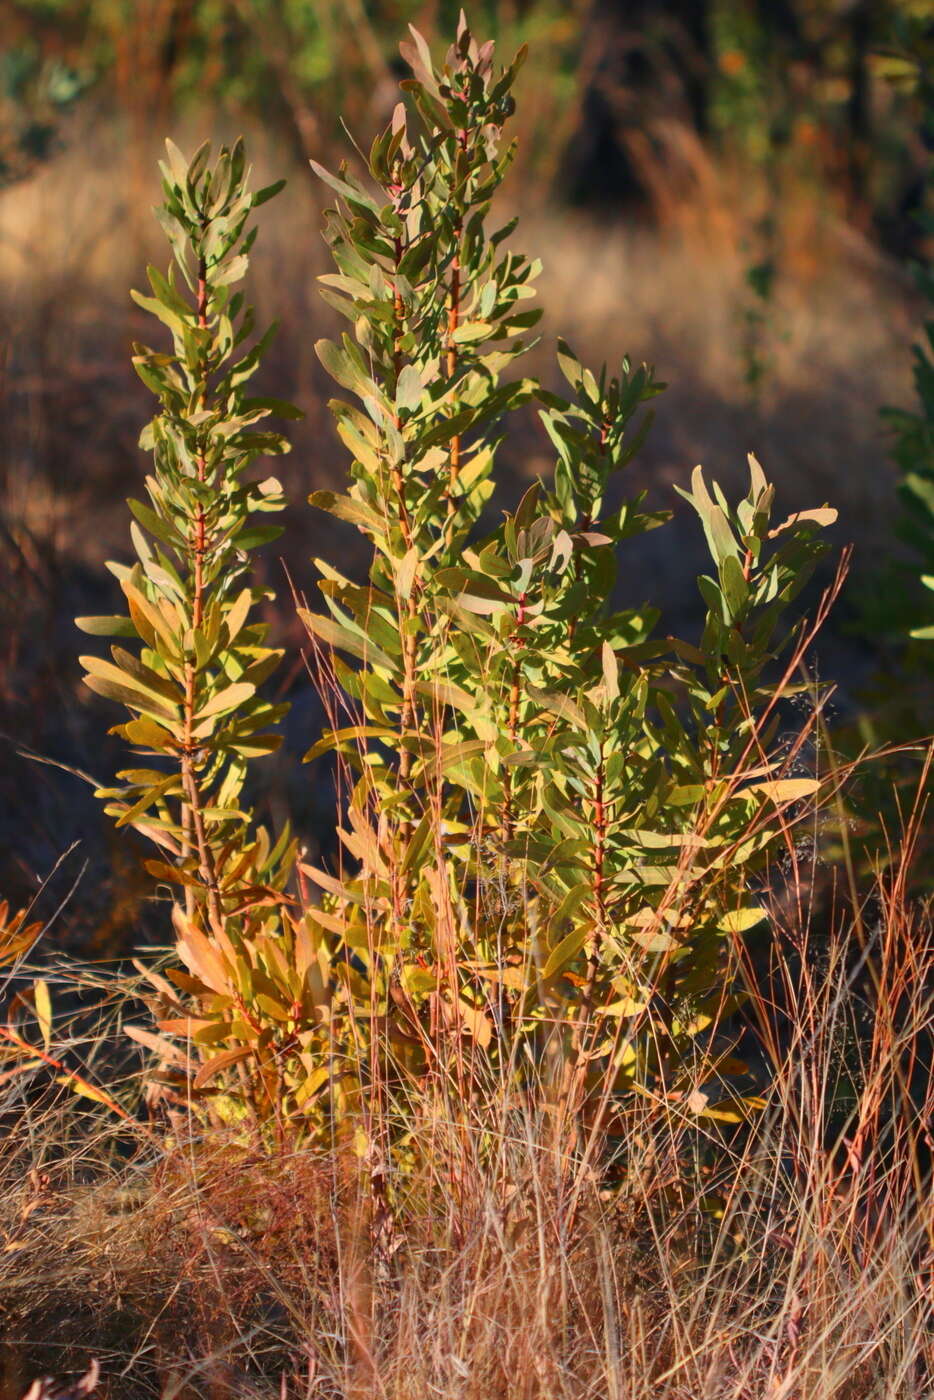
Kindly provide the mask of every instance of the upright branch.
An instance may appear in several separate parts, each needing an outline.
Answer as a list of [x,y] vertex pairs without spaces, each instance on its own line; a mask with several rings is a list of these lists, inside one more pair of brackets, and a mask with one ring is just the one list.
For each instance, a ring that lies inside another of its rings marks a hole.
[[246,469],[260,454],[285,452],[289,445],[278,435],[255,427],[272,412],[297,417],[297,410],[271,399],[247,396],[245,386],[259,365],[270,334],[243,350],[253,328],[253,313],[233,287],[247,272],[254,233],[245,228],[251,211],[277,191],[278,185],[252,193],[240,143],[222,150],[212,167],[207,144],[188,162],[170,142],[162,169],[164,202],[158,216],[173,248],[173,261],[166,275],[149,267],[150,294],[133,297],[172,333],[171,353],[134,346],[134,367],[159,400],[159,411],[141,435],[141,446],[153,454],[154,472],[147,480],[148,503],[133,501],[135,565],[111,565],[128,602],[129,617],[78,620],[85,631],[131,637],[140,644],[137,654],[113,646],[111,661],[85,656],[88,686],[127,705],[133,717],[117,731],[158,766],[127,769],[120,774],[125,786],[104,793],[118,822],[142,825],[172,861],[153,863],[154,873],[182,884],[189,919],[203,909],[207,924],[215,933],[257,880],[281,882],[282,872],[232,858],[249,839],[249,817],[240,800],[248,759],[272,752],[280,738],[270,729],[285,711],[263,699],[258,690],[280,655],[264,645],[267,628],[250,616],[262,594],[248,585],[249,551],[278,533],[277,527],[257,524],[255,514],[279,510],[284,502],[277,480],[246,480]]
[[434,716],[423,712],[421,688],[433,666],[443,622],[434,601],[437,575],[455,554],[490,494],[496,419],[533,392],[532,382],[499,383],[504,368],[527,347],[521,336],[540,314],[520,308],[537,268],[521,255],[500,251],[509,227],[488,235],[485,226],[491,199],[510,163],[512,150],[501,151],[503,126],[514,106],[510,91],[523,56],[497,72],[492,44],[476,45],[462,18],[456,40],[439,68],[418,32],[401,48],[415,75],[403,85],[411,105],[398,105],[388,126],[371,146],[366,182],[343,167],[334,175],[315,164],[316,173],[338,194],[338,206],[327,214],[326,236],[338,271],[322,278],[324,296],[354,327],[340,342],[321,341],[316,350],[329,373],[361,403],[332,402],[339,433],[354,457],[349,496],[318,492],[312,502],[357,525],[373,544],[369,589],[362,592],[318,559],[330,618],[304,612],[305,623],[322,641],[341,644],[351,632],[366,672],[348,686],[368,707],[378,688],[382,743],[397,749],[396,783],[369,762],[367,775],[377,799],[392,792],[389,820],[405,848],[426,808],[424,752]]

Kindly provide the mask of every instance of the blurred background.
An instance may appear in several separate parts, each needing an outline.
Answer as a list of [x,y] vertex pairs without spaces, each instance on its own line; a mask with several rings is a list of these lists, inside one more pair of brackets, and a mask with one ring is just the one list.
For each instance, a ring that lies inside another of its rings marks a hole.
[[[912,347],[925,313],[911,270],[931,257],[923,215],[928,201],[933,0],[475,0],[468,17],[476,35],[495,38],[505,59],[523,41],[531,51],[517,88],[519,153],[500,212],[523,216],[515,242],[545,262],[539,290],[546,314],[532,369],[553,384],[553,337],[562,333],[585,360],[650,360],[669,383],[646,447],[623,486],[667,507],[697,461],[730,490],[743,486],[747,451],[760,457],[786,511],[829,501],[841,510],[835,543],[855,543],[852,577],[815,657],[822,678],[836,683],[833,717],[842,747],[913,737],[930,725],[930,668],[904,638],[923,607],[913,558],[899,538],[898,471],[882,409],[912,407]],[[285,535],[261,564],[280,600],[270,614],[289,656],[278,684],[294,701],[286,752],[267,765],[257,802],[277,822],[289,813],[312,846],[329,844],[330,782],[294,761],[315,738],[320,712],[303,672],[287,577],[310,593],[326,527],[304,499],[346,471],[325,407],[330,391],[312,348],[333,323],[314,286],[326,258],[319,232],[324,198],[307,162],[353,161],[391,112],[404,71],[396,47],[410,21],[437,47],[451,41],[459,7],[433,0],[0,0],[0,894],[21,905],[52,875],[39,903],[43,918],[80,881],[49,938],[88,956],[110,956],[163,931],[127,833],[113,833],[78,770],[108,782],[123,756],[105,733],[117,711],[78,685],[76,614],[117,611],[119,593],[104,561],[127,558],[127,494],[140,494],[146,463],[135,442],[154,405],[128,364],[131,340],[159,336],[127,295],[167,253],[151,211],[160,196],[155,162],[167,134],[188,152],[204,138],[246,137],[259,183],[286,175],[289,188],[263,211],[250,288],[261,319],[282,321],[263,386],[306,410],[281,473],[292,506]],[[695,635],[701,617],[694,579],[704,559],[694,522],[679,510],[677,523],[638,542],[622,562],[620,593],[662,604],[665,630]],[[501,460],[502,505],[549,468],[547,441],[532,412],[513,426]]]

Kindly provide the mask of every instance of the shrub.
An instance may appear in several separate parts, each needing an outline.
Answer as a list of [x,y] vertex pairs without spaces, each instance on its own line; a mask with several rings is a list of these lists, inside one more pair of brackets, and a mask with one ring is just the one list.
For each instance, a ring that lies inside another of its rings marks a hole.
[[[562,1130],[612,1130],[633,1101],[680,1113],[738,1120],[755,1104],[729,1085],[741,1067],[721,1034],[735,1004],[738,942],[766,916],[755,895],[819,784],[803,767],[810,725],[790,745],[779,738],[779,708],[813,630],[782,625],[822,549],[816,535],[835,515],[825,507],[772,524],[773,489],[752,457],[748,496],[733,506],[697,469],[685,497],[700,519],[714,567],[699,583],[708,614],[700,644],[654,638],[655,609],[612,610],[616,548],[665,521],[639,497],[609,506],[611,479],[633,456],[649,423],[644,407],[661,388],[646,367],[592,373],[559,341],[567,398],[514,374],[539,314],[530,304],[537,265],[512,248],[513,224],[490,231],[490,207],[513,154],[503,137],[522,53],[502,71],[463,23],[440,67],[413,30],[407,98],[369,150],[366,178],[317,170],[338,197],[325,226],[336,267],[322,291],[351,327],[339,342],[319,342],[320,360],[349,397],[331,405],[352,463],[347,493],[316,492],[312,503],[360,529],[373,551],[365,583],[318,559],[324,610],[300,612],[342,710],[310,753],[336,750],[351,779],[336,873],[300,864],[293,884],[294,841],[256,828],[241,799],[247,764],[274,748],[280,713],[258,691],[278,659],[251,613],[260,595],[245,582],[249,550],[271,535],[253,517],[282,505],[277,482],[256,484],[246,468],[285,443],[255,424],[289,406],[244,394],[267,339],[243,352],[253,317],[230,288],[247,270],[249,212],[274,191],[251,195],[240,145],[210,164],[205,147],[188,163],[170,146],[160,217],[173,246],[176,275],[149,270],[152,295],[136,299],[172,331],[171,355],[137,346],[134,363],[161,406],[141,440],[155,460],[146,503],[132,502],[137,564],[118,573],[130,616],[82,621],[88,631],[134,637],[139,649],[86,660],[89,685],[131,710],[120,732],[148,766],[128,769],[105,797],[118,822],[143,828],[161,850],[149,869],[184,892],[173,912],[183,970],[156,980],[160,1037],[134,1032],[163,1055],[170,1092],[202,1111],[249,1123],[262,1141],[344,1136],[366,1160],[378,1195],[391,1165],[420,1152],[419,1121],[457,1125],[482,1112],[491,1085],[518,1097],[543,1089]],[[535,402],[556,455],[553,485],[536,484],[492,532],[480,529],[506,413]]]
[[[899,488],[904,510],[900,532],[921,561],[923,585],[934,591],[934,320],[927,319],[921,336],[914,348],[914,382],[917,399],[917,410],[886,409],[883,413],[893,432],[893,455],[900,474]],[[893,28],[893,44],[880,58],[882,70],[895,85],[904,85],[914,91],[922,137],[928,146],[934,138],[934,79],[931,74],[931,34],[920,16],[899,16]],[[934,269],[927,263],[914,268],[919,291],[929,316],[934,299]],[[929,236],[934,232],[934,219],[928,198],[919,219],[923,233]],[[922,640],[934,640],[934,622],[912,628],[910,636]],[[927,191],[933,186],[930,167],[927,172]]]

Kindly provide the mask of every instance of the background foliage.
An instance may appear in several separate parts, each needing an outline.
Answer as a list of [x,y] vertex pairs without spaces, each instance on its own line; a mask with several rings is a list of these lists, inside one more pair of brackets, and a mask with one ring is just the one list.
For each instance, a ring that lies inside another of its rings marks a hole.
[[[758,165],[790,165],[846,208],[848,214],[903,247],[917,241],[909,217],[922,198],[923,133],[908,93],[886,98],[879,88],[880,50],[931,20],[927,0],[861,0],[843,7],[825,0],[793,0],[777,6],[752,0],[639,0],[621,6],[601,0],[513,0],[480,5],[474,18],[505,50],[530,41],[534,68],[522,105],[522,161],[545,189],[586,202],[654,204],[665,191],[655,185],[691,177],[690,163],[705,153]],[[7,179],[24,159],[43,157],[65,133],[60,116],[81,94],[118,116],[138,136],[208,102],[216,112],[262,115],[301,156],[320,155],[345,120],[352,128],[390,102],[398,75],[397,36],[408,21],[416,22],[431,44],[452,30],[459,6],[442,0],[284,0],[143,0],[10,0],[2,81],[7,105]],[[661,153],[673,164],[668,171],[657,170]]]

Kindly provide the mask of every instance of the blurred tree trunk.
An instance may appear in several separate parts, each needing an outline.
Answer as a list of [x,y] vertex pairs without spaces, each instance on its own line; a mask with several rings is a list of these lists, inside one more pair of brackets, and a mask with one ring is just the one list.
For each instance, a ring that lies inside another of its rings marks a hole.
[[848,204],[850,217],[867,229],[871,226],[872,219],[870,189],[872,158],[872,120],[869,57],[876,31],[876,12],[879,7],[873,0],[858,0],[851,11],[850,94],[847,111],[849,134]]
[[594,0],[585,28],[581,65],[584,88],[579,126],[569,145],[562,170],[562,184],[573,202],[585,204],[648,204],[648,191],[643,159],[634,159],[633,138],[651,133],[655,123],[678,121],[698,136],[706,133],[710,63],[710,0]]

